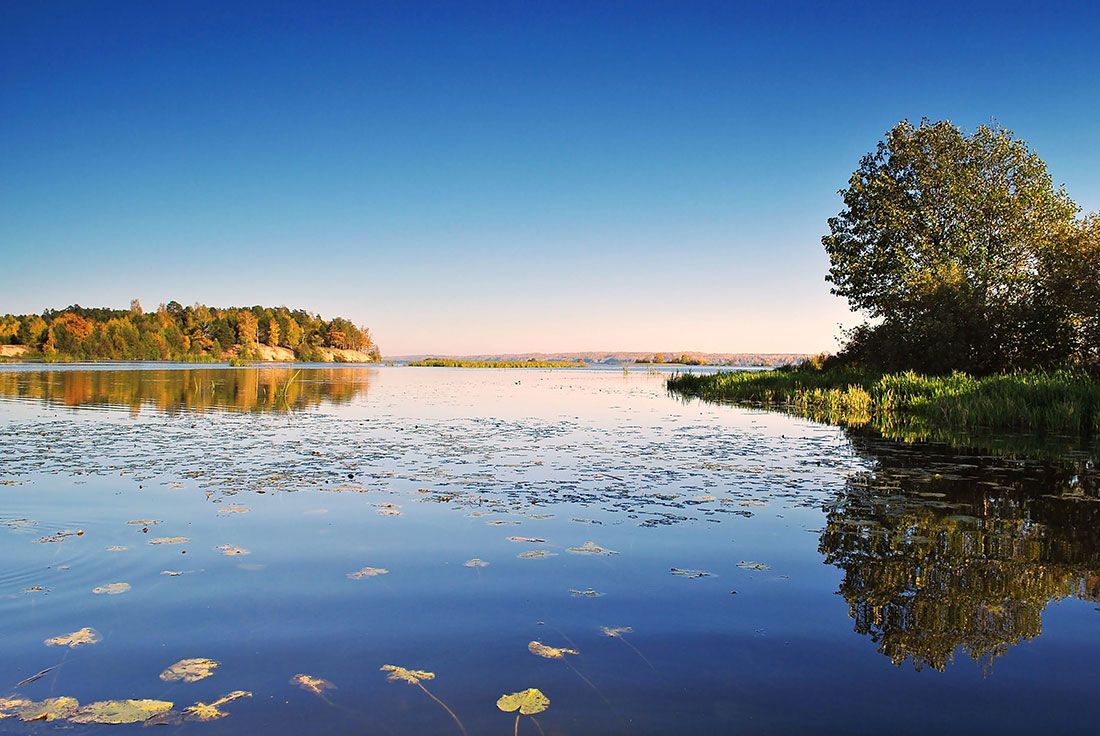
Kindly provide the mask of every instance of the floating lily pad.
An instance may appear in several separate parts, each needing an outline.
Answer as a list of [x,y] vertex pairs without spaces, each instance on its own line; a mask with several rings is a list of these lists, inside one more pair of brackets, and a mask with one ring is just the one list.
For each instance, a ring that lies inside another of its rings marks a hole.
[[160,520],[132,520],[126,523],[130,525],[149,526],[156,525],[163,522]]
[[568,552],[579,553],[584,553],[604,555],[614,555],[619,553],[613,550],[608,549],[598,546],[594,541],[588,541],[581,546],[568,548]]
[[531,653],[544,658],[553,659],[564,659],[564,654],[580,655],[577,650],[565,648],[556,648],[545,645],[537,641],[531,641],[527,647]]
[[228,714],[220,710],[221,707],[237,699],[248,697],[252,697],[252,693],[238,690],[230,693],[209,704],[198,702],[184,710],[183,714],[187,721],[207,721],[216,720],[224,717]]
[[123,724],[138,723],[169,710],[174,706],[172,702],[147,699],[129,699],[94,702],[79,709],[70,719],[76,723]]
[[402,681],[411,684],[419,684],[421,680],[434,680],[435,674],[431,672],[412,670],[397,666],[391,665],[384,665],[379,670],[387,672],[387,680],[392,681]]
[[548,708],[550,701],[541,691],[535,688],[530,688],[523,691],[501,696],[496,703],[497,707],[503,712],[513,712],[518,710],[520,714],[531,715],[543,712]]
[[223,555],[231,556],[240,555],[247,555],[251,553],[248,550],[228,544],[216,546],[214,549],[221,551]]
[[585,590],[581,590],[571,589],[570,591],[574,596],[593,597],[602,597],[604,594],[596,591],[590,587]]
[[110,546],[105,549],[108,551],[122,551],[130,549],[128,545],[116,545],[114,546]]
[[49,543],[60,542],[69,537],[74,536],[81,536],[84,534],[83,530],[75,530],[68,529],[59,531],[52,535],[34,540],[39,543]]
[[541,550],[533,550],[521,553],[517,557],[524,559],[539,558],[556,556],[557,553]]
[[290,680],[291,684],[295,684],[304,690],[311,692],[322,697],[324,690],[331,689],[335,689],[335,685],[328,681],[323,679],[304,674],[298,674]]
[[96,630],[91,628],[86,627],[67,635],[54,637],[44,641],[47,646],[66,646],[73,648],[100,642],[102,638]]
[[351,579],[360,579],[388,574],[389,570],[382,568],[365,567],[355,572],[349,573],[346,576]]
[[473,558],[464,562],[464,566],[473,568],[480,567],[487,567],[490,563],[485,561],[478,558]]
[[92,592],[95,594],[100,594],[115,595],[124,593],[131,590],[130,584],[123,582],[118,582],[94,588]]
[[736,566],[740,568],[762,571],[770,569],[770,566],[765,563],[756,561],[740,561]]
[[0,719],[8,718],[14,716],[21,711],[25,707],[33,705],[33,702],[27,699],[16,696],[9,698],[0,698]]
[[250,511],[249,507],[239,506],[231,506],[220,509],[218,513],[224,514],[239,513],[246,513]]
[[691,578],[698,578],[712,576],[709,572],[698,570],[671,568],[671,574]]
[[508,541],[518,542],[539,543],[543,543],[547,541],[545,539],[537,538],[533,538],[517,536],[508,537]]
[[150,540],[148,543],[152,545],[175,544],[191,541],[189,538],[183,537],[166,537],[164,538],[158,538]]
[[633,631],[632,627],[611,627],[601,626],[600,628],[602,633],[607,636],[617,638],[621,638],[622,634],[632,633]]
[[181,659],[158,675],[162,681],[175,681],[194,682],[213,675],[213,670],[220,666],[219,662],[204,658]]
[[175,571],[165,570],[160,573],[162,575],[175,576],[179,576],[185,573],[181,571]]
[[79,710],[79,703],[74,697],[61,697],[51,698],[38,702],[29,702],[19,710],[17,714],[20,720],[27,722],[34,721],[50,721],[68,718]]

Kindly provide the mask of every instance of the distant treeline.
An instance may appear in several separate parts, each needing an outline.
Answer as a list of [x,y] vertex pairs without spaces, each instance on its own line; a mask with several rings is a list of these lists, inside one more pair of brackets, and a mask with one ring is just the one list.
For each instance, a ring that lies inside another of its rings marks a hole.
[[369,330],[340,317],[327,321],[310,312],[279,307],[217,308],[199,304],[185,307],[175,301],[160,305],[155,312],[145,312],[135,299],[128,310],[74,306],[59,310],[48,310],[39,315],[4,315],[0,320],[0,344],[21,345],[49,360],[73,359],[174,360],[213,361],[235,356],[244,360],[261,358],[261,346],[291,350],[298,361],[324,361],[324,348],[367,352],[380,360],[379,350],[370,339]]
[[689,357],[686,353],[680,356],[667,359],[662,353],[657,353],[651,358],[637,358],[634,362],[638,364],[672,364],[695,365],[708,365],[707,361],[698,357]]
[[557,361],[539,361],[532,359],[525,361],[478,361],[447,359],[426,359],[409,363],[410,366],[429,367],[487,368],[570,368],[583,367],[584,363]]

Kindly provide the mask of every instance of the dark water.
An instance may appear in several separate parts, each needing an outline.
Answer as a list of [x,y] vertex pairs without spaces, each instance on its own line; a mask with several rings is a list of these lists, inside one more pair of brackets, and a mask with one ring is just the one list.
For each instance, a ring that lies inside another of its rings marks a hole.
[[[662,375],[632,370],[485,371],[394,367],[277,369],[169,368],[31,370],[0,367],[0,700],[72,697],[81,703],[146,698],[175,703],[159,720],[170,733],[461,734],[444,701],[470,734],[511,734],[516,716],[496,708],[499,696],[536,687],[550,699],[548,710],[519,720],[519,733],[546,734],[1053,732],[1095,732],[1092,707],[1100,682],[1100,493],[1090,455],[1038,462],[899,443],[777,414],[680,401],[666,394]],[[11,705],[0,731],[98,733],[140,726],[21,720]],[[164,682],[158,674],[187,657],[216,660],[214,675],[192,682]],[[240,690],[252,693],[223,705],[224,719],[186,721],[182,709]],[[420,686],[386,680],[386,664],[435,673]],[[43,643],[88,626],[101,641],[74,648]],[[302,673],[334,684],[317,695],[290,681]],[[529,651],[532,642],[579,652],[548,660]],[[131,586],[122,594],[93,593],[114,582]],[[15,684],[53,666],[43,677],[19,687]],[[386,572],[350,578],[365,567]]]

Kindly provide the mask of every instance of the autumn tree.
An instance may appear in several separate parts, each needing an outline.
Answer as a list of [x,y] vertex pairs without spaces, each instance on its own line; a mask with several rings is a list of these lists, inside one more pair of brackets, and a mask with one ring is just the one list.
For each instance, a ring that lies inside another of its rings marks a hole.
[[917,127],[904,120],[892,129],[874,152],[865,156],[841,193],[845,210],[828,221],[830,233],[821,239],[832,264],[826,278],[835,294],[846,297],[851,307],[872,319],[853,333],[847,352],[850,357],[884,368],[945,372],[957,369],[980,373],[1064,363],[1072,353],[1061,295],[1053,292],[1041,267],[1044,256],[1064,242],[1065,234],[1074,227],[1077,208],[1062,189],[1054,187],[1045,165],[1026,143],[996,125],[982,126],[969,135],[951,123],[923,121]]

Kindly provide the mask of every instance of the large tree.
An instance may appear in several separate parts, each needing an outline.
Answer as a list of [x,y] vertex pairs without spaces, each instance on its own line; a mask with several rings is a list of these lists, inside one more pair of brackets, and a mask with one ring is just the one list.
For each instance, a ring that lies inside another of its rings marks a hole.
[[1073,349],[1072,326],[1060,297],[1052,287],[1045,264],[1059,259],[1068,234],[1077,227],[1077,207],[1061,188],[1055,188],[1044,164],[1027,144],[997,125],[981,126],[970,135],[948,122],[923,121],[917,127],[905,120],[894,127],[873,153],[864,156],[842,194],[845,209],[829,221],[830,234],[821,239],[832,263],[827,277],[834,293],[847,298],[851,307],[866,314],[872,321],[855,331],[848,353],[888,369],[911,368],[937,373],[958,369],[981,373],[1062,363]]

